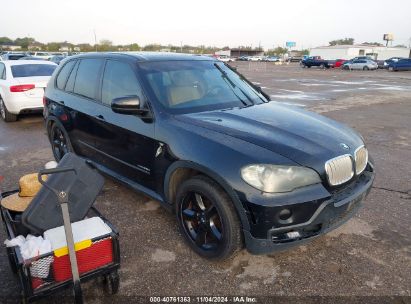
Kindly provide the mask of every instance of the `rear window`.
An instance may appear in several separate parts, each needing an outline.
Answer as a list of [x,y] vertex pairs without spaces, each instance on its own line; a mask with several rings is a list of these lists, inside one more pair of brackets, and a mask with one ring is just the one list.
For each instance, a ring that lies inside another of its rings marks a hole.
[[11,66],[11,68],[12,74],[14,78],[24,77],[43,76],[51,76],[53,72],[57,66],[56,65],[46,64],[24,64],[22,65],[15,65]]

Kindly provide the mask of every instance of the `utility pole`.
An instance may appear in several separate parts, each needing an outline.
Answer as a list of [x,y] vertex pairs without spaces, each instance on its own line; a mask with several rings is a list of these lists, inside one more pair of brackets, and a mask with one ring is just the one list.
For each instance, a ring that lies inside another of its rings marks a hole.
[[180,41],[180,53],[184,52],[183,51],[183,43],[184,42]]
[[96,32],[94,28],[93,30],[94,34],[95,46],[95,50],[97,53],[97,43]]

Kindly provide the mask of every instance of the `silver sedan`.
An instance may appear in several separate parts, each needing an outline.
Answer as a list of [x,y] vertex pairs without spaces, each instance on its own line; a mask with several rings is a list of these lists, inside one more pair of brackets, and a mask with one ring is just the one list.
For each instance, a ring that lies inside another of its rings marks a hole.
[[374,70],[378,69],[378,65],[375,61],[366,59],[358,59],[360,60],[355,60],[344,63],[343,68],[343,69],[350,70]]

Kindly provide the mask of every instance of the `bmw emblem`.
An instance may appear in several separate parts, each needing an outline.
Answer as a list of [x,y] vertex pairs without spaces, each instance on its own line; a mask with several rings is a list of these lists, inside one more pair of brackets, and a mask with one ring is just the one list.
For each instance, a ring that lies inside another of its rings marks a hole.
[[349,150],[350,148],[347,144],[343,143],[340,143],[340,146],[345,150]]

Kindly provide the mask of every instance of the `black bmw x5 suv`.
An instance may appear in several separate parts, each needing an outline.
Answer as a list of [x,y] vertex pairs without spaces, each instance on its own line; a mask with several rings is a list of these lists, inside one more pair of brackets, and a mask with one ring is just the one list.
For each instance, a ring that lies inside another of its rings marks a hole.
[[361,136],[346,126],[319,115],[269,100],[268,96],[229,66],[212,58],[191,55],[150,53],[100,53],[76,56],[66,59],[54,73],[45,92],[44,107],[45,123],[55,158],[59,160],[66,152],[73,152],[89,160],[101,171],[161,202],[167,209],[174,210],[183,235],[192,249],[202,256],[212,259],[225,259],[244,246],[253,254],[266,253],[301,243],[337,227],[353,216],[370,189],[374,179],[374,169]]

